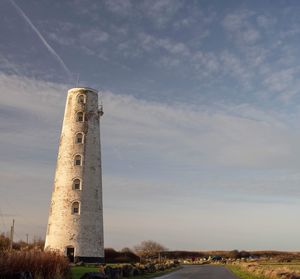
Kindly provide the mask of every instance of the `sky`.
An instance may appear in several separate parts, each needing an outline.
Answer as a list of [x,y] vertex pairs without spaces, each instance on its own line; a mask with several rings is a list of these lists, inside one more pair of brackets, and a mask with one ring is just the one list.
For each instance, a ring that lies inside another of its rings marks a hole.
[[7,232],[14,217],[16,221],[16,239],[45,237],[59,139],[62,123],[67,90],[78,85],[99,89],[105,115],[101,120],[105,246],[117,249],[134,246],[143,240],[155,240],[172,250],[245,249],[249,250],[268,249],[300,251],[300,144],[300,35],[300,2],[295,0],[223,1],[209,0],[108,0],[38,1],[5,0],[0,2],[0,187],[0,231]]

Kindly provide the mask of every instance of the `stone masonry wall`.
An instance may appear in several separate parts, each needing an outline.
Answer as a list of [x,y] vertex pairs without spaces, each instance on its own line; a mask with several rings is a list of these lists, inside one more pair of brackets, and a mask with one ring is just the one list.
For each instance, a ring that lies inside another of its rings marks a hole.
[[[53,193],[49,213],[49,217],[45,248],[60,251],[65,254],[67,247],[75,247],[75,257],[104,257],[103,238],[103,217],[102,194],[101,156],[100,143],[100,130],[99,123],[100,115],[98,109],[98,92],[89,88],[73,88],[68,91],[67,99],[57,161]],[[74,189],[73,183],[74,179],[81,179],[81,189]],[[79,201],[79,214],[72,212],[72,204]],[[83,143],[77,143],[75,135],[79,132],[83,133]],[[82,160],[81,165],[75,165],[75,155],[82,155]],[[84,121],[78,121],[77,116],[78,111],[84,114]]]

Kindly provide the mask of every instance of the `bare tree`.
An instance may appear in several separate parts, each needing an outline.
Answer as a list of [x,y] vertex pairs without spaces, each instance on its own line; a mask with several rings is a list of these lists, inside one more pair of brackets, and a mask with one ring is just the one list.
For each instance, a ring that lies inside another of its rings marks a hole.
[[134,250],[137,255],[143,258],[147,258],[145,259],[152,258],[159,258],[160,256],[160,252],[168,250],[167,249],[167,248],[160,244],[154,241],[150,240],[146,241],[143,241],[138,245],[134,247]]
[[125,253],[132,253],[133,252],[130,248],[126,247],[122,248],[120,252]]

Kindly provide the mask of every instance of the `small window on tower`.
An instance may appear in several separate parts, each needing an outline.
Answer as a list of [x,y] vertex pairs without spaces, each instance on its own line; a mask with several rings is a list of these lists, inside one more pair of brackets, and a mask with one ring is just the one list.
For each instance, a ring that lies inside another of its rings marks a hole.
[[81,155],[76,155],[74,161],[75,166],[81,166],[82,162],[82,158]]
[[80,190],[81,188],[81,183],[80,179],[74,179],[73,182],[73,189],[76,190]]
[[84,120],[84,113],[82,112],[78,112],[77,115],[76,119],[78,123],[79,122],[83,122]]
[[87,103],[86,102],[86,96],[82,94],[78,95],[78,103],[83,104]]
[[78,144],[82,144],[83,142],[83,133],[77,133],[76,136],[76,143]]
[[79,206],[80,208],[79,202],[73,202],[72,205],[72,214],[79,214]]

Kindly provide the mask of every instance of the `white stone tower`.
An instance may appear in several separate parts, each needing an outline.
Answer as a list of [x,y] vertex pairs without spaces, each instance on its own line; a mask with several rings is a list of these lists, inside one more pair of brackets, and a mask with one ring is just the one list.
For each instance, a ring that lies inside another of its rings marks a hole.
[[49,212],[49,216],[45,247],[46,250],[54,250],[62,252],[72,261],[80,261],[92,263],[98,263],[104,261],[103,226],[102,183],[100,139],[100,118],[103,114],[102,108],[98,108],[98,92],[93,89],[84,87],[70,89],[68,92],[63,124],[59,147],[55,177],[51,203]]

